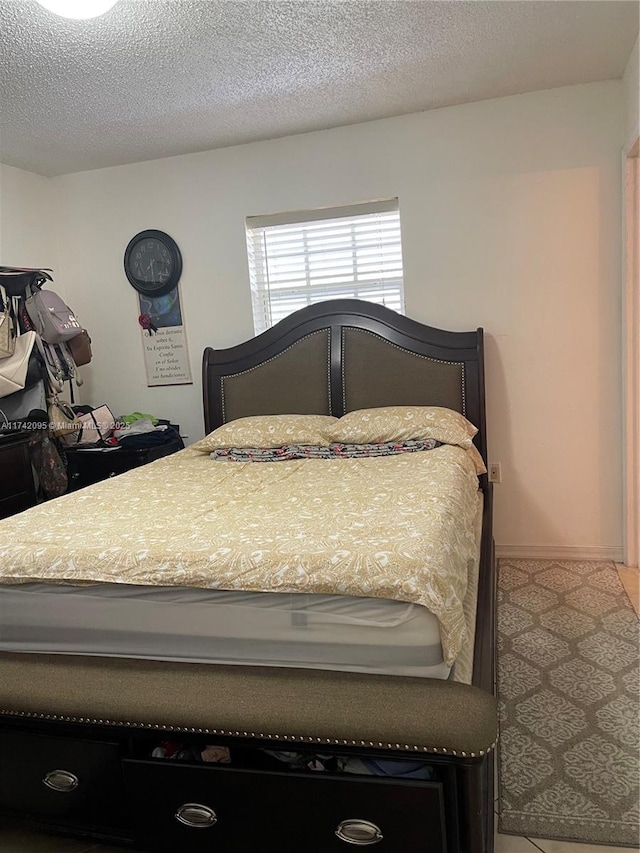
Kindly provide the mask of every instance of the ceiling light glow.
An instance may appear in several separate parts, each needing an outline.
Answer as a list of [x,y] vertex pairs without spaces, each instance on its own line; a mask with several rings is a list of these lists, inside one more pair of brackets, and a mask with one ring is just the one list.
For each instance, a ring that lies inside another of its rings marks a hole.
[[118,0],[37,0],[41,5],[50,11],[60,16],[69,18],[80,19],[86,19],[96,17],[102,15],[115,5]]

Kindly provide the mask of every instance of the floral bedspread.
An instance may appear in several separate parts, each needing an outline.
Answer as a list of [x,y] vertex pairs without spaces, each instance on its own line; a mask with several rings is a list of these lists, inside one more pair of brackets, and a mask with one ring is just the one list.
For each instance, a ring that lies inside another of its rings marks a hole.
[[191,448],[85,489],[58,498],[0,522],[0,582],[107,583],[186,586],[233,590],[322,593],[398,599],[424,605],[439,618],[445,662],[453,665],[466,635],[463,608],[469,566],[477,556],[473,525],[479,501],[475,464],[463,448],[443,445],[427,451],[368,458],[303,459],[269,464],[246,462],[219,465]]

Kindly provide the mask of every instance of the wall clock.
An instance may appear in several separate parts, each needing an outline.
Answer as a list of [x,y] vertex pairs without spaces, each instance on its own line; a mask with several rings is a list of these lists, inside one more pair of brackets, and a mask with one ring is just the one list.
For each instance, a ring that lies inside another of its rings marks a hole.
[[167,234],[158,230],[145,230],[135,235],[128,244],[124,256],[124,270],[129,281],[136,290],[144,295],[152,298],[166,295],[178,285],[182,270],[182,257],[176,242]]

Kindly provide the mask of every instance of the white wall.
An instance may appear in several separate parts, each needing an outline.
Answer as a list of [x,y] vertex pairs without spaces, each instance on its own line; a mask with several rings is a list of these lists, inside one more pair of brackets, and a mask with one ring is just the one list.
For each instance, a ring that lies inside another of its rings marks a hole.
[[[502,463],[503,483],[496,487],[498,545],[620,548],[621,543],[620,256],[620,151],[624,137],[622,84],[614,81],[511,97],[221,150],[54,178],[65,215],[60,236],[69,300],[94,339],[94,359],[87,384],[90,403],[108,402],[118,414],[139,409],[177,420],[193,440],[202,434],[200,359],[204,345],[229,346],[253,335],[244,228],[247,215],[400,196],[407,315],[432,325],[459,330],[484,326],[487,334],[488,427],[491,459]],[[180,244],[184,259],[182,290],[194,379],[193,387],[146,388],[135,294],[122,273],[122,255],[130,237],[147,227],[165,230]]]
[[[56,235],[56,224],[59,214],[54,183],[48,178],[12,167],[0,164],[0,265],[10,266],[47,267],[59,272],[59,259]],[[59,290],[65,290],[61,280]]]
[[640,123],[640,69],[639,40],[637,39],[626,66],[623,77],[623,88],[625,123],[625,142],[630,143],[634,142],[638,135]]

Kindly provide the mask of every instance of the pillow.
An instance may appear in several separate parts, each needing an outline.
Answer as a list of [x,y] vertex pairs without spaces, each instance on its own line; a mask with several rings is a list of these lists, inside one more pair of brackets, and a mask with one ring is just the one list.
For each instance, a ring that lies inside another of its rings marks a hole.
[[334,416],[316,415],[285,414],[287,415],[264,415],[244,417],[227,422],[190,447],[196,451],[208,453],[219,448],[232,447],[274,448],[289,445],[327,445],[331,442],[330,429],[339,421]]
[[434,439],[442,443],[459,446],[465,449],[474,461],[478,473],[485,473],[486,469],[479,453],[471,441],[479,430],[461,414],[445,407],[413,406],[393,406],[379,408],[363,409],[351,412],[340,418],[331,430],[331,440],[337,443],[360,444],[369,444],[396,441],[421,440]]
[[334,441],[359,444],[434,438],[449,443],[467,442],[479,431],[458,412],[447,408],[422,406],[393,406],[377,408],[363,409],[351,412],[339,419],[331,431]]

